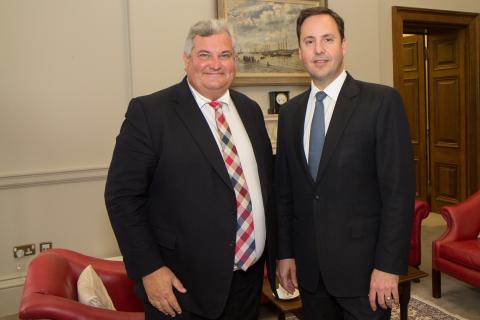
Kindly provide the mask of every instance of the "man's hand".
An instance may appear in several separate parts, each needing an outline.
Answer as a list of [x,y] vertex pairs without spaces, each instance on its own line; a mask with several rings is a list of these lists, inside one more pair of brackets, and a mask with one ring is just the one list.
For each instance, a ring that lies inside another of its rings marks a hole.
[[142,280],[150,303],[160,311],[173,317],[175,317],[177,313],[181,314],[182,311],[174,294],[172,287],[182,293],[186,293],[187,291],[183,286],[179,279],[175,275],[168,267],[162,267],[143,277]]
[[285,290],[291,294],[293,294],[296,288],[298,288],[298,284],[296,274],[296,264],[294,259],[290,258],[286,259],[278,260],[277,265],[276,274],[279,279],[280,283]]
[[378,299],[378,303],[383,309],[392,308],[394,304],[397,305],[399,304],[399,298],[398,289],[399,275],[387,273],[374,268],[371,276],[369,298],[370,304],[373,311],[377,311],[376,302]]

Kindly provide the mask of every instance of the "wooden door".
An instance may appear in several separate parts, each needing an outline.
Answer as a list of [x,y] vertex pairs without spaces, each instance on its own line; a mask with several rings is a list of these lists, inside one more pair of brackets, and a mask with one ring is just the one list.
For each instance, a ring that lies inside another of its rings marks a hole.
[[416,171],[416,198],[427,200],[429,192],[428,187],[429,183],[428,178],[427,128],[426,107],[425,57],[424,35],[404,35],[402,41],[403,45],[402,49],[403,75],[403,80],[401,92],[410,127],[411,141],[413,149],[415,167]]
[[[412,129],[412,143],[415,149],[421,149],[420,123],[416,126],[417,115],[420,122],[421,110],[416,115],[413,101],[416,101],[415,90],[412,79],[403,80],[407,72],[411,77],[414,73],[408,70],[415,65],[414,59],[415,54],[410,53],[411,63],[402,61],[409,55],[404,48],[403,34],[425,34],[430,38],[426,64],[427,72],[425,76],[427,86],[425,93],[427,108],[425,112],[427,133],[425,154],[428,180],[426,199],[431,203],[433,211],[439,212],[442,205],[448,205],[464,200],[480,188],[480,98],[479,90],[480,86],[480,47],[478,26],[480,19],[479,13],[447,11],[393,6],[392,11],[392,30],[394,87],[399,90],[408,107],[409,119]],[[422,186],[424,187],[420,172],[417,176],[417,196],[423,198]],[[421,156],[416,150],[415,157],[417,172],[422,169]]]
[[467,197],[466,158],[466,112],[465,97],[466,93],[465,74],[465,30],[457,30],[452,32],[428,36],[428,88],[430,139],[429,144],[431,184],[431,201],[432,211],[440,212],[441,206],[459,202]]

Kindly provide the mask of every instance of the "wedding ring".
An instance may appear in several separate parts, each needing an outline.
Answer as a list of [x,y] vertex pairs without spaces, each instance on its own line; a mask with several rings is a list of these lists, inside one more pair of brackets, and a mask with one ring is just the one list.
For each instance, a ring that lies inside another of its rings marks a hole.
[[386,297],[386,300],[389,301],[391,300],[391,297]]

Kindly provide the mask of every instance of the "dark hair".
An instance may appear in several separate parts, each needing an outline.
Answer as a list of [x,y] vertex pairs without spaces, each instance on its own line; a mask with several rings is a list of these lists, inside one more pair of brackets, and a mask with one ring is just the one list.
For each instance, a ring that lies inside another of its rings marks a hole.
[[334,11],[328,8],[324,7],[311,7],[313,8],[308,8],[301,11],[297,19],[297,25],[296,30],[297,34],[297,38],[300,44],[300,33],[301,27],[304,22],[308,17],[318,15],[329,15],[333,18],[337,25],[338,30],[342,41],[344,38],[344,23],[343,18]]

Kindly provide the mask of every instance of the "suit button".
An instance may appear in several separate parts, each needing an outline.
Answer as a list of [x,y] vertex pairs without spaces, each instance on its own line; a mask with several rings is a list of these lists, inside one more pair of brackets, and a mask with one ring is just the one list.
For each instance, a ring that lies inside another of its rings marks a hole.
[[229,247],[233,247],[235,244],[233,241],[229,243]]
[[320,196],[319,195],[315,195],[314,199],[315,197],[315,200],[319,200],[320,198]]

